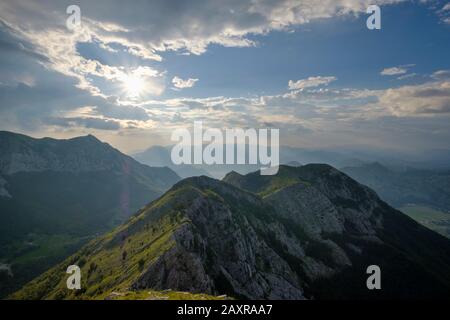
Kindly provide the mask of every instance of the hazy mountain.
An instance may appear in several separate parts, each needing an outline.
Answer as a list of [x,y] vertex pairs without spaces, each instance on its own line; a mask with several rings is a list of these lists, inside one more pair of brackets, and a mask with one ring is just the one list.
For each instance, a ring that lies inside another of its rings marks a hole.
[[290,161],[287,163],[285,163],[285,165],[294,167],[298,167],[302,165],[302,164],[297,161]]
[[90,237],[121,223],[142,206],[159,196],[180,179],[170,168],[151,168],[138,162],[92,136],[81,137],[65,140],[59,140],[47,138],[36,139],[23,135],[7,132],[0,132],[0,263],[7,265],[12,272],[13,278],[9,276],[0,283],[0,295],[18,286],[73,252]]
[[185,178],[195,176],[202,176],[200,175],[210,176],[209,172],[199,166],[189,165],[175,165],[171,160],[170,151],[170,147],[156,146],[152,146],[144,151],[136,153],[131,156],[141,163],[156,167],[168,167],[175,171],[180,177]]
[[[280,163],[295,166],[312,163],[321,163],[328,164],[337,168],[350,167],[360,167],[378,161],[389,164],[390,167],[404,168],[411,167],[426,167],[425,163],[407,161],[393,157],[382,152],[379,153],[350,150],[341,150],[327,149],[323,150],[317,149],[300,148],[285,146],[280,146]],[[219,179],[221,179],[232,170],[241,174],[246,174],[260,169],[260,165],[238,165],[234,164],[212,165],[173,165],[170,154],[172,146],[159,146],[155,145],[143,151],[131,155],[140,162],[152,166],[165,166],[169,167],[178,173],[182,178],[205,175]],[[429,164],[432,168],[436,162],[430,160]],[[246,159],[248,159],[248,146],[246,149]]]
[[[181,165],[176,165],[172,162],[170,153],[172,146],[163,147],[161,146],[152,146],[146,150],[132,155],[136,160],[148,165],[155,166],[165,166],[169,167],[179,174],[180,176],[184,178],[196,176],[203,176],[201,175],[212,177],[219,179],[223,178],[225,175],[231,171],[235,171],[244,174],[260,169],[260,165],[252,165],[246,164],[242,165],[234,164],[208,165],[204,164],[196,165],[185,164]],[[247,151],[247,157],[248,159],[248,148]]]
[[397,150],[394,152],[391,150],[369,150],[338,147],[340,148],[317,149],[299,148],[283,146],[280,149],[280,155],[281,163],[287,163],[290,161],[297,161],[303,164],[314,163],[325,163],[333,166],[337,168],[352,167],[358,167],[370,164],[374,162],[382,163],[390,168],[395,168],[401,170],[409,169],[424,170],[450,170],[450,150],[429,150],[423,154],[411,153],[403,153]]
[[[450,292],[450,240],[427,229],[380,200],[374,192],[328,165],[307,165],[299,167],[282,166],[276,176],[261,176],[258,171],[244,176],[232,171],[221,181],[205,177],[188,178],[176,184],[164,195],[137,212],[127,223],[92,241],[72,256],[34,280],[11,297],[18,299],[39,299],[104,298],[124,291],[161,290],[167,289],[214,294],[226,294],[239,298],[263,299],[390,298],[446,297]],[[72,264],[78,264],[82,270],[82,290],[72,291],[66,289],[66,267]],[[382,274],[382,290],[368,290],[366,268],[374,264],[380,266]]]
[[424,170],[413,169],[393,170],[377,162],[357,167],[346,167],[341,170],[356,180],[372,188],[378,193],[380,197],[394,207],[400,207],[412,204],[423,205],[441,210],[445,212],[450,212],[450,171]]
[[[232,171],[237,172],[241,174],[245,174],[256,171],[260,169],[260,165],[243,165],[233,164],[211,165],[201,164],[203,165],[173,165],[170,154],[172,146],[152,146],[146,150],[132,155],[137,160],[142,163],[152,166],[165,166],[169,167],[178,173],[182,178],[205,175],[221,180],[227,174]],[[352,158],[349,156],[338,152],[322,150],[313,150],[280,146],[280,163],[289,165],[298,166],[302,164],[315,163],[325,163],[337,167],[359,165],[367,163],[360,160]],[[246,151],[246,159],[249,159],[249,150],[247,146]],[[226,148],[224,145],[224,155]]]

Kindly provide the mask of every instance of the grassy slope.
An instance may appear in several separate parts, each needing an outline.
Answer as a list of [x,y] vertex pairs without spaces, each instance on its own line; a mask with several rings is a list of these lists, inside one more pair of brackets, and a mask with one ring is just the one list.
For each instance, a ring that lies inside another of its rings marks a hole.
[[[12,299],[142,299],[213,299],[214,297],[203,295],[191,295],[187,293],[145,291],[135,292],[130,292],[129,287],[155,260],[174,245],[173,232],[184,224],[190,222],[179,210],[182,205],[183,199],[189,199],[189,193],[199,191],[186,186],[167,193],[162,197],[136,213],[127,223],[92,241],[75,254],[26,285],[20,290],[8,297]],[[81,269],[81,290],[72,291],[67,289],[66,282],[68,276],[65,272],[67,267],[73,264],[78,265]],[[172,201],[174,197],[178,201]]]
[[410,205],[399,208],[399,210],[403,212],[410,217],[426,227],[443,235],[450,239],[450,214],[439,211],[428,207],[416,205]]
[[0,298],[3,294],[19,289],[18,285],[22,285],[36,276],[75,252],[92,237],[99,232],[104,232],[121,223],[130,213],[134,212],[149,200],[158,196],[151,189],[131,178],[106,172],[86,173],[70,173],[39,172],[35,173],[21,173],[8,177],[10,183],[9,187],[14,195],[13,199],[0,198],[0,262],[11,265],[14,277],[5,277],[0,283]]
[[248,174],[244,176],[234,172],[226,176],[223,180],[224,181],[242,189],[253,192],[262,197],[265,197],[284,188],[297,183],[309,184],[309,183],[300,179],[296,173],[297,169],[294,167],[280,166],[279,171],[276,176],[261,176],[259,171]]
[[105,299],[112,300],[227,300],[232,299],[224,295],[222,296],[214,296],[203,294],[196,294],[188,292],[184,292],[168,290],[161,291],[145,290],[141,291],[130,291],[117,293],[115,292],[110,295]]

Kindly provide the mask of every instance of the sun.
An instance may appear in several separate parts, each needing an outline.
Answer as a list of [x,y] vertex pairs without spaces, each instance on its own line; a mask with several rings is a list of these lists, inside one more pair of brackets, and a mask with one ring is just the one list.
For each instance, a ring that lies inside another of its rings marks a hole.
[[124,78],[123,83],[124,88],[128,97],[134,98],[138,97],[143,92],[145,84],[144,80],[140,77],[136,75],[129,75]]

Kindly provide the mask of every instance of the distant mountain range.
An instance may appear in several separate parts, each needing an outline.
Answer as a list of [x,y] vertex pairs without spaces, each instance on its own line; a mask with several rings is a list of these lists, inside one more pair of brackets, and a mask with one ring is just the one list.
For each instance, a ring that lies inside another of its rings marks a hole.
[[[171,150],[172,146],[153,146],[143,151],[131,155],[140,162],[152,166],[165,166],[169,167],[178,173],[182,178],[205,175],[218,179],[222,179],[225,175],[232,171],[242,174],[246,174],[260,169],[260,165],[240,165],[236,164],[208,165],[174,165],[171,159]],[[343,154],[337,152],[302,149],[283,146],[280,149],[280,164],[292,164],[296,166],[309,163],[326,163],[338,167],[353,165],[361,165],[366,163],[363,161],[351,158]],[[248,148],[246,148],[246,157],[248,160]]]
[[73,252],[91,237],[104,232],[126,220],[131,214],[144,205],[162,194],[181,178],[169,168],[153,168],[143,165],[90,135],[66,140],[59,140],[47,138],[37,139],[9,132],[0,132],[0,265],[6,266],[10,273],[0,272],[0,296],[13,290]]
[[[419,158],[414,158],[407,155],[401,155],[393,156],[392,153],[384,152],[366,152],[353,150],[339,149],[333,149],[319,150],[303,148],[298,148],[286,146],[280,146],[280,164],[290,164],[294,163],[297,165],[315,163],[321,163],[328,164],[336,168],[360,167],[373,164],[375,162],[381,163],[388,168],[393,168],[397,171],[414,170],[420,171],[421,170],[450,171],[450,151],[446,150],[435,150]],[[172,146],[161,146],[155,145],[143,151],[132,154],[132,157],[142,163],[152,166],[160,167],[164,166],[169,167],[175,171],[183,178],[194,176],[206,175],[214,178],[221,179],[230,171],[235,171],[242,174],[253,172],[261,168],[257,165],[174,165],[170,156]],[[248,147],[246,157],[248,158]]]
[[[450,292],[450,241],[420,225],[378,198],[375,192],[328,165],[307,165],[298,167],[281,166],[277,176],[261,176],[258,172],[242,175],[232,171],[221,181],[203,176],[185,179],[176,184],[162,196],[135,213],[126,223],[95,239],[64,261],[29,283],[9,298],[17,299],[80,299],[107,298],[131,292],[158,291],[168,289],[195,293],[224,294],[237,298],[264,299],[292,299],[437,298],[448,297]],[[66,288],[66,267],[73,264],[80,266],[82,271],[82,290],[72,291]],[[382,290],[368,290],[366,286],[368,265],[376,265],[381,268]]]
[[[428,167],[418,162],[394,160],[386,158],[384,164],[371,160],[369,155],[362,153],[350,154],[346,152],[340,152],[302,149],[283,146],[280,150],[280,163],[295,166],[311,163],[323,163],[331,165],[340,169],[358,181],[374,189],[382,199],[397,208],[412,204],[425,205],[446,212],[450,212],[450,169],[443,169],[440,165],[434,166],[439,160],[431,161]],[[184,178],[204,175],[220,179],[232,171],[245,174],[258,170],[259,165],[185,165],[177,166],[172,163],[170,155],[171,147],[153,146],[143,152],[134,154],[134,158],[143,163],[153,166],[166,166],[171,168]]]
[[210,176],[211,174],[200,166],[188,165],[174,165],[171,160],[170,151],[170,147],[156,146],[152,146],[144,151],[132,155],[133,158],[142,163],[150,166],[157,167],[168,167],[175,171],[180,177],[185,178],[195,176],[199,176],[203,175]]
[[348,167],[342,168],[342,171],[361,183],[365,184],[376,191],[380,197],[391,205],[397,207],[413,204],[423,205],[450,213],[450,170],[423,170],[408,168],[401,170],[396,170],[376,162],[355,167]]

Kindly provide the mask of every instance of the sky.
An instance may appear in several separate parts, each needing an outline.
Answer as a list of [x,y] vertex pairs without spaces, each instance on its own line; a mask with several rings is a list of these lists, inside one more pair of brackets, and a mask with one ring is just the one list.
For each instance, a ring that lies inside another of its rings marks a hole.
[[[67,138],[91,133],[128,154],[155,145],[171,145],[170,135],[177,128],[190,128],[195,121],[203,121],[205,128],[279,128],[282,145],[320,149],[340,149],[382,150],[413,155],[450,148],[450,1],[392,0],[372,1],[360,0],[259,0],[123,1],[42,1],[0,0],[0,129],[41,137]],[[381,30],[368,30],[366,7],[376,3],[381,9]],[[76,28],[68,28],[66,23],[71,14],[66,12],[69,5],[78,5],[82,19]]]

